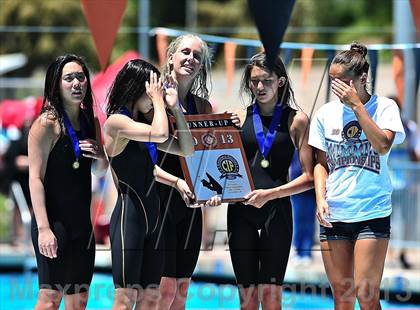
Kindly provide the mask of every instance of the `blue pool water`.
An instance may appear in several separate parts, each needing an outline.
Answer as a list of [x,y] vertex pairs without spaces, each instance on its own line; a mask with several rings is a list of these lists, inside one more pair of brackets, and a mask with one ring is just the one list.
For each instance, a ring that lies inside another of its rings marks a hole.
[[[0,274],[0,310],[8,310],[33,309],[36,301],[38,287],[37,280],[37,275],[34,273],[25,274],[7,273],[5,274]],[[238,295],[236,287],[231,285],[219,285],[208,283],[193,283],[189,291],[189,295],[187,303],[187,309],[239,309]],[[111,309],[114,291],[111,275],[96,273],[94,276],[90,291],[90,295],[88,305],[88,309]],[[330,296],[314,295],[310,294],[284,292],[283,297],[283,309],[333,309],[333,302]],[[417,305],[391,303],[382,301],[382,309],[397,309],[404,308],[419,309]],[[63,303],[60,309],[64,309]]]

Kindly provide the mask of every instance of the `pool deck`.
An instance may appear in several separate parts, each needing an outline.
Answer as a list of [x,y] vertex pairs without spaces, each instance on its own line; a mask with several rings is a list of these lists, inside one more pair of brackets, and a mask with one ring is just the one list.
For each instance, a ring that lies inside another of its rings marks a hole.
[[[397,259],[393,257],[393,250],[390,250],[387,257],[381,287],[383,293],[398,294],[402,296],[417,296],[416,300],[420,294],[420,249],[412,249],[407,252],[409,261],[413,264],[413,269],[402,269]],[[313,248],[313,258],[311,262],[300,262],[297,260],[292,249],[285,277],[285,283],[291,290],[295,286],[309,290],[315,288],[320,289],[329,287],[327,278],[325,273],[319,248]],[[227,246],[219,246],[209,250],[202,250],[199,259],[194,275],[195,279],[210,279],[220,282],[233,283],[234,276],[229,253]],[[36,268],[36,264],[32,251],[25,251],[23,246],[13,246],[5,244],[0,244],[0,268],[4,269],[32,269]],[[111,255],[109,247],[98,245],[96,254],[95,267],[99,270],[104,271],[109,271],[111,267]]]

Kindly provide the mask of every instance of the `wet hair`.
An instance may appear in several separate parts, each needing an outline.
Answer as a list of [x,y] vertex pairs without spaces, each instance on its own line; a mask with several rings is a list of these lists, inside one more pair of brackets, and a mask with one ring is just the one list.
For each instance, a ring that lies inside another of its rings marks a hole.
[[357,42],[353,42],[350,47],[350,49],[341,52],[334,57],[332,64],[342,65],[347,75],[354,77],[358,77],[365,73],[367,74],[369,70],[369,64],[366,58],[367,50],[366,46],[362,44]]
[[68,63],[75,62],[81,66],[86,77],[87,85],[86,93],[81,107],[81,111],[87,120],[91,130],[95,130],[93,111],[93,97],[91,84],[89,70],[83,58],[83,57],[73,54],[68,54],[59,56],[48,66],[46,74],[44,90],[44,96],[41,110],[41,114],[46,112],[59,122],[62,128],[64,128],[63,117],[64,109],[63,100],[60,93],[63,67]]
[[190,90],[191,93],[205,99],[209,99],[209,94],[210,92],[207,86],[207,80],[208,78],[211,87],[211,53],[209,48],[206,42],[202,40],[199,36],[191,34],[186,34],[177,37],[170,43],[166,51],[166,55],[165,66],[163,69],[163,76],[170,74],[173,68],[169,63],[169,59],[171,55],[175,53],[181,44],[185,39],[194,39],[198,40],[201,44],[201,67],[197,75],[194,79],[193,83]]
[[134,103],[146,92],[145,84],[150,78],[150,71],[155,72],[159,78],[160,72],[156,67],[146,61],[139,59],[135,59],[127,62],[117,75],[108,93],[107,115],[118,113],[121,108],[125,106],[132,111]]
[[281,102],[286,105],[292,107],[297,107],[295,100],[294,93],[292,88],[290,84],[290,79],[287,73],[285,66],[280,57],[277,57],[275,61],[274,67],[272,71],[268,68],[267,63],[266,54],[262,52],[251,57],[250,61],[246,66],[242,78],[240,88],[240,93],[242,98],[245,95],[250,98],[252,103],[254,102],[255,96],[250,87],[251,72],[253,67],[255,66],[262,69],[267,72],[271,72],[276,74],[278,78],[283,77],[287,79],[283,86],[278,86],[278,95]]

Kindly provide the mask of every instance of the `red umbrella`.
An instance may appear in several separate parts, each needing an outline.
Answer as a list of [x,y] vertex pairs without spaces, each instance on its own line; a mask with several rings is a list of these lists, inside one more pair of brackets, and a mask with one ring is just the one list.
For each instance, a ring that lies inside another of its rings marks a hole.
[[[130,60],[139,58],[141,56],[135,51],[128,51],[121,56],[104,71],[102,71],[92,78],[92,89],[95,102],[94,109],[102,126],[106,119],[106,115],[105,111],[106,107],[106,98],[108,90],[112,84],[117,74],[126,63]],[[19,100],[6,99],[0,102],[0,127],[6,128],[12,125],[21,128],[25,121],[26,120],[33,121],[39,114],[42,104],[42,97],[30,97],[25,99]]]
[[26,121],[32,121],[38,116],[42,106],[42,97],[30,97],[25,99],[19,100],[5,99],[0,102],[0,127],[6,128],[10,126],[21,128]]
[[93,77],[92,82],[92,88],[94,95],[95,106],[94,107],[96,113],[102,126],[105,121],[106,119],[106,112],[105,114],[107,100],[106,99],[107,93],[115,78],[118,73],[122,68],[129,60],[136,59],[140,58],[140,54],[135,51],[128,51],[121,56],[112,64],[104,71],[102,71]]

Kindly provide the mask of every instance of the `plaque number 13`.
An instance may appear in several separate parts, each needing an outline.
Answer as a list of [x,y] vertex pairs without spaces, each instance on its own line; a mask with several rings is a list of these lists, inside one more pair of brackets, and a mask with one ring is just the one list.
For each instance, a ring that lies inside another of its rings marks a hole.
[[233,136],[230,134],[225,134],[227,135],[221,134],[222,145],[223,144],[227,144],[225,143],[232,144],[233,142]]

